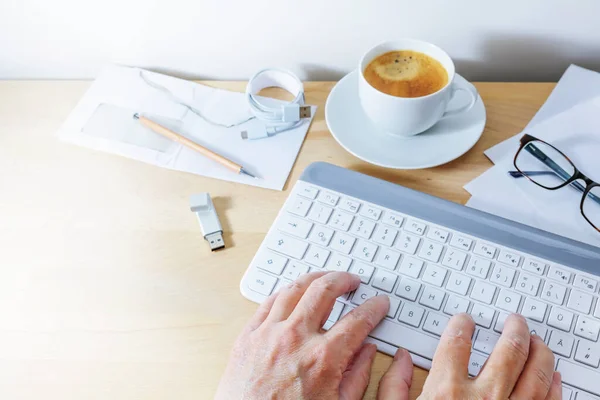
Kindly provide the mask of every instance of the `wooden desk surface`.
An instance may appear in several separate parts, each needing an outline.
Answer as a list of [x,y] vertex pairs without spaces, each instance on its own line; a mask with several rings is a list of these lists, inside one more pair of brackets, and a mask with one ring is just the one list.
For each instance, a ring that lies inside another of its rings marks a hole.
[[[324,119],[324,104],[333,82],[306,83],[307,101],[320,107],[283,193],[250,187],[163,169],[59,142],[54,134],[89,86],[89,82],[0,81],[0,397],[4,399],[209,399],[213,395],[235,337],[257,306],[241,297],[237,284],[301,171],[313,161],[323,160],[463,204],[470,196],[461,187],[491,166],[482,151],[520,131],[543,103],[555,84],[535,83],[480,83],[476,85],[487,108],[487,126],[482,138],[470,152],[445,166],[420,171],[395,171],[366,164],[347,153],[332,139]],[[208,190],[214,198],[225,232],[226,250],[212,255],[202,238],[194,215],[189,211],[188,195]],[[374,398],[380,377],[392,358],[378,353],[366,398]],[[412,397],[419,395],[427,372],[415,369]],[[210,85],[241,91],[246,85],[238,82],[205,82]]]

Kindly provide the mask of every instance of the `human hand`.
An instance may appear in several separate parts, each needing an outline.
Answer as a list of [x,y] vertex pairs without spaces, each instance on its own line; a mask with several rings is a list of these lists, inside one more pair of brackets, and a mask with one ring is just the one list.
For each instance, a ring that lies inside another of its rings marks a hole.
[[[443,334],[433,360],[432,366],[419,399],[426,400],[434,399],[457,400],[469,399],[560,400],[562,396],[560,373],[554,372],[554,355],[539,336],[531,335],[523,317],[516,315],[509,316],[506,320],[503,332],[491,355],[476,378],[468,378],[468,366],[472,344],[471,339],[475,326],[471,317],[466,314],[459,314],[451,319]],[[408,400],[408,385],[392,391],[385,386],[386,380],[401,381],[403,369],[393,365],[382,379],[378,398]]]
[[321,329],[329,315],[337,297],[358,287],[361,278],[342,272],[317,272],[302,276],[288,287],[269,297],[261,306],[235,342],[229,362],[216,394],[216,399],[264,399],[268,398],[311,399],[361,399],[368,385],[371,367],[376,351],[376,345],[363,343],[366,337],[385,316],[389,307],[389,299],[386,295],[373,297],[343,317],[327,333]]

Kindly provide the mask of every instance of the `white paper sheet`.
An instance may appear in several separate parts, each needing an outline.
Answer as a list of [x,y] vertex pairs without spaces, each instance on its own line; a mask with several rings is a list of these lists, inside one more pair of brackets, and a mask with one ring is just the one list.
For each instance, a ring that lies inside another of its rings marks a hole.
[[[296,128],[266,139],[256,140],[242,140],[239,132],[256,127],[264,127],[263,123],[251,117],[244,94],[210,87],[183,80],[139,69],[119,66],[110,66],[98,77],[59,130],[58,135],[62,140],[85,147],[120,155],[162,167],[235,182],[282,191],[312,121],[308,120]],[[108,104],[133,110],[160,118],[178,121],[183,135],[241,165],[262,179],[255,179],[237,174],[184,146],[175,143],[167,153],[121,141],[91,136],[81,131],[101,104]],[[272,99],[265,100],[275,104],[283,102]],[[237,125],[229,128],[214,124]],[[316,114],[316,107],[312,106],[312,116]]]
[[[540,122],[546,119],[569,109],[577,104],[588,100],[600,95],[600,73],[593,71],[574,65],[570,65],[565,72],[544,104],[539,110],[526,127],[524,131],[527,131]],[[522,134],[519,134],[485,151],[486,156],[494,163],[500,160],[516,146]]]
[[[570,187],[566,187],[555,191],[546,190],[523,178],[516,179],[509,176],[507,172],[514,169],[513,158],[516,149],[511,146],[509,154],[497,162],[495,166],[464,187],[474,196],[467,204],[472,207],[517,221],[592,245],[600,246],[600,234],[587,223],[581,214],[580,207],[582,193]],[[592,179],[600,180],[600,157],[600,96],[584,103],[577,105],[566,111],[540,122],[528,130],[529,134],[553,144],[567,155],[582,172]]]

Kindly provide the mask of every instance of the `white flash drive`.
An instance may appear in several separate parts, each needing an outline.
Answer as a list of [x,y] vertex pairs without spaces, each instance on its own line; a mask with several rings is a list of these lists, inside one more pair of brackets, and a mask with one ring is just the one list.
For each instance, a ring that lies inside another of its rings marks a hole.
[[209,244],[211,250],[214,251],[221,249],[225,247],[222,235],[223,231],[209,193],[205,192],[201,193],[195,194],[190,197],[190,205],[191,211],[195,212],[198,219],[203,236]]

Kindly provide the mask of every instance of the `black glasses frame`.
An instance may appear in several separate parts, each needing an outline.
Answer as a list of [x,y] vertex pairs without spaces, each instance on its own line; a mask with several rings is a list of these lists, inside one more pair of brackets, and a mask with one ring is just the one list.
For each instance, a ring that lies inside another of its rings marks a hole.
[[[551,144],[527,134],[520,139],[520,146],[514,157],[513,164],[518,173],[514,171],[508,172],[515,178],[523,176],[530,180],[533,183],[547,190],[556,190],[569,185],[582,192],[583,194],[580,204],[580,210],[582,215],[589,224],[600,233],[600,228],[595,225],[585,214],[583,206],[585,201],[588,196],[593,200],[600,204],[600,197],[590,193],[593,188],[600,186],[600,184],[594,181],[581,172],[574,164],[568,156]],[[554,172],[546,171],[523,171],[518,167],[517,162],[519,155],[524,149],[533,156],[550,168]],[[570,163],[574,170],[573,175],[567,172],[541,150],[533,144],[529,146],[532,142],[540,142],[551,147],[563,156]],[[557,174],[564,181],[561,185],[554,187],[548,187],[537,182],[530,177],[533,176],[546,173]],[[583,180],[587,186],[584,186],[577,180]]]

